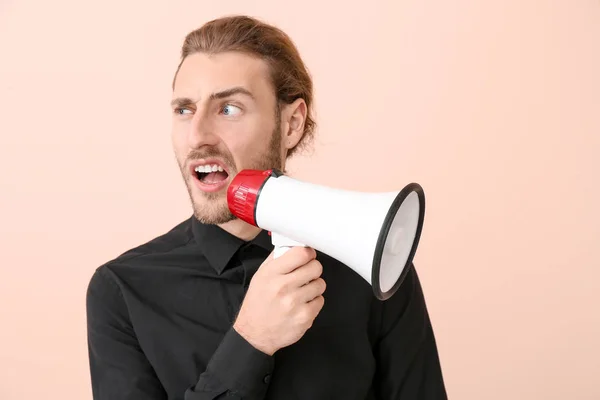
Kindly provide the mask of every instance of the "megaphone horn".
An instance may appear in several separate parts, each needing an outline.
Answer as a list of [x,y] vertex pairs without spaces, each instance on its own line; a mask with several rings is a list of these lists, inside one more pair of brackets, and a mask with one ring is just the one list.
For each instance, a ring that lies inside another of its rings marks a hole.
[[233,215],[246,222],[271,232],[274,248],[274,257],[278,257],[293,246],[309,246],[334,258],[354,270],[372,286],[374,295],[380,300],[387,300],[395,293],[408,273],[419,242],[423,224],[425,208],[424,191],[418,183],[410,183],[400,191],[376,193],[369,193],[338,189],[309,183],[286,176],[278,169],[262,170],[241,170],[232,180],[227,191],[228,206]]

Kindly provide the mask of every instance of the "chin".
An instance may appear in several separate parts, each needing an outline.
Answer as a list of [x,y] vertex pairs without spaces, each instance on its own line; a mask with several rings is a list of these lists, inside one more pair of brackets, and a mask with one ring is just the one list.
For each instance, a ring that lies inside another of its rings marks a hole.
[[194,217],[204,224],[215,225],[220,225],[232,221],[237,218],[229,213],[222,213],[218,214],[214,213],[208,213],[204,210],[194,210]]
[[198,180],[193,176],[189,176],[186,180],[186,185],[192,205],[194,215],[196,219],[205,224],[219,225],[237,219],[231,212],[228,207],[227,200],[227,185],[223,184],[218,188],[208,188],[211,190],[203,190],[204,185],[198,184]]
[[[194,216],[201,222],[205,224],[211,224],[218,225],[237,219],[230,211],[225,199],[220,196],[217,198],[207,199],[204,195],[203,198],[199,201],[193,198],[193,204]],[[213,195],[208,197],[214,197]]]

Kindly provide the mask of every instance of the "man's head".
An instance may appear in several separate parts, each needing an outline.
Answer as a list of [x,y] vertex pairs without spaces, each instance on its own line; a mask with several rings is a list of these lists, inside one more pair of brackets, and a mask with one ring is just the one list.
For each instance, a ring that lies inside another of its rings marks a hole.
[[226,189],[233,176],[242,169],[285,169],[285,160],[313,137],[315,125],[312,115],[312,80],[291,39],[278,28],[246,16],[237,16],[217,19],[188,34],[182,47],[181,60],[173,82],[172,107],[173,111],[172,138],[175,153],[192,202],[195,216],[204,223],[221,224],[234,219],[227,206]]

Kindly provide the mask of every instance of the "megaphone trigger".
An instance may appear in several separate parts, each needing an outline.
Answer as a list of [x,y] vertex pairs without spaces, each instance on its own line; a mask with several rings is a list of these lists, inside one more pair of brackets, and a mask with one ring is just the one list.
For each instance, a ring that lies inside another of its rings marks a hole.
[[299,246],[300,247],[306,247],[306,245],[291,239],[275,232],[271,232],[271,236],[274,247],[274,258],[277,258],[284,254],[293,247]]

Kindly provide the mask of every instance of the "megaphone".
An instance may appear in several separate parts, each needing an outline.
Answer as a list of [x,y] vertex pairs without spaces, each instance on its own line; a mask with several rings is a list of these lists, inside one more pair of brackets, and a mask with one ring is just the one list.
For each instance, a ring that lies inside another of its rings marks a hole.
[[376,299],[387,300],[396,292],[408,272],[417,248],[422,229],[425,209],[424,191],[418,183],[410,183],[399,191],[378,193],[367,193],[334,188],[313,184],[287,176],[277,169],[261,170],[246,169],[239,172],[232,180],[227,190],[228,206],[233,215],[246,222],[270,232],[274,246],[274,257],[279,257],[293,246],[309,246],[334,258],[352,269],[371,285]]

